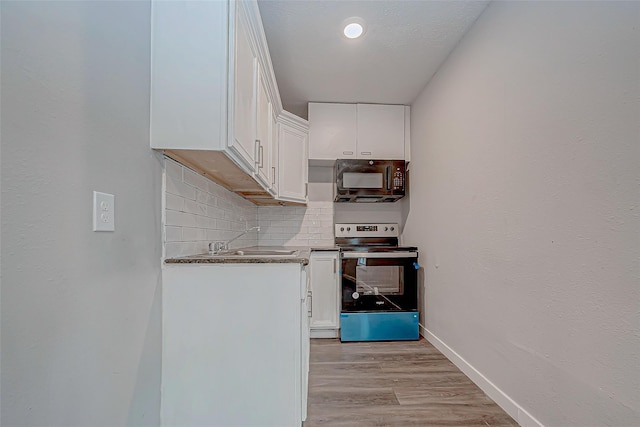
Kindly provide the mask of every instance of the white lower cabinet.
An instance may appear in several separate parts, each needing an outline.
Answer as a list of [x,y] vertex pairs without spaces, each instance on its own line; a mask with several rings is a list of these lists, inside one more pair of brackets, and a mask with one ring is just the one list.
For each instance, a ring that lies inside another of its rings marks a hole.
[[315,251],[311,253],[310,262],[310,271],[312,295],[311,338],[334,338],[339,336],[339,332],[340,294],[339,290],[340,282],[340,273],[339,252],[335,251]]
[[162,426],[293,426],[300,427],[306,416],[309,350],[308,307],[309,290],[305,268],[297,263],[266,264],[190,264],[166,265],[163,271],[162,318],[163,323],[162,362],[161,420]]

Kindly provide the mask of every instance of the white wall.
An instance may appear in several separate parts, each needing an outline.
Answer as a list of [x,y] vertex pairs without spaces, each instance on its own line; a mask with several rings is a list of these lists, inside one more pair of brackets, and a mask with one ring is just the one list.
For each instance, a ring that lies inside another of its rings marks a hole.
[[424,276],[424,323],[433,340],[485,376],[483,385],[494,386],[505,394],[497,397],[523,425],[535,425],[534,418],[546,426],[640,426],[640,178],[640,3],[634,2],[493,2],[412,106],[412,170],[411,207],[404,238],[420,247]]
[[[150,2],[2,2],[1,6],[2,202],[1,424],[7,426],[158,426],[160,397],[160,361],[161,157],[149,149],[149,58]],[[115,194],[115,232],[92,232],[92,190]]]

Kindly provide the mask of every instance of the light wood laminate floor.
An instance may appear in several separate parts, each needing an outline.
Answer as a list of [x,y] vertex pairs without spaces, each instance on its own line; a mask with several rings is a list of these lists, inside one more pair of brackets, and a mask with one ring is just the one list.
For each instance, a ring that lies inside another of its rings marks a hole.
[[304,427],[328,426],[335,427],[362,427],[385,426],[391,427],[434,426],[518,426],[518,424],[488,397],[452,363],[426,340],[403,342],[378,342],[342,343],[336,339],[315,339],[311,341],[308,416]]

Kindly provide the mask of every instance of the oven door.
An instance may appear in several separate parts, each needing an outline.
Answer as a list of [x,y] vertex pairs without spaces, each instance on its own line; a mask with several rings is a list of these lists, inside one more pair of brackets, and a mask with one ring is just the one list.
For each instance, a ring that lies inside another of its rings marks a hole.
[[341,279],[342,301],[342,312],[397,311],[416,311],[418,302],[417,287],[416,252],[347,252],[342,252],[342,274]]

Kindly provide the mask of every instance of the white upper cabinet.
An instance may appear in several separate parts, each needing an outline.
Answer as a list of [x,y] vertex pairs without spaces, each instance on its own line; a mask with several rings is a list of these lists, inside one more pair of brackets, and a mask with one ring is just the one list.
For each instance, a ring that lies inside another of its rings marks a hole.
[[231,11],[227,2],[208,2],[152,1],[151,103],[151,114],[150,139],[152,148],[164,149],[221,150],[227,146],[228,77],[228,63],[229,27],[228,18]]
[[356,146],[357,134],[356,117],[357,109],[355,104],[315,103],[309,103],[309,136],[310,140],[309,151],[309,158],[316,160],[329,160],[333,161],[339,158],[356,158]]
[[255,151],[256,175],[265,188],[271,188],[272,184],[271,173],[271,159],[272,139],[271,130],[272,104],[268,95],[267,87],[263,73],[259,72],[257,77],[256,116]]
[[254,143],[256,139],[256,109],[258,105],[257,99],[258,69],[257,56],[252,45],[249,23],[244,9],[238,5],[235,33],[235,66],[234,66],[233,129],[232,137],[229,141],[229,147],[245,161],[245,165],[248,171],[253,172],[254,166],[257,160],[257,151]]
[[404,122],[405,118],[404,106],[400,105],[387,105],[357,104],[357,157],[367,159],[404,159],[404,154],[405,138],[404,134],[405,126]]
[[[301,167],[275,161],[278,134],[273,118],[282,115],[282,105],[256,0],[220,1],[172,1],[152,0],[151,123],[150,131],[151,147],[158,150],[257,204],[273,204],[278,202],[278,189],[274,187],[279,176],[275,168],[282,170]],[[300,119],[304,134],[308,131],[308,122]],[[307,152],[305,136],[305,157]]]
[[278,179],[279,157],[279,148],[278,133],[279,131],[277,123],[277,118],[272,110],[271,122],[270,126],[271,142],[271,147],[270,151],[271,163],[270,161],[271,169],[270,173],[271,185],[271,193],[277,197],[279,192]]
[[409,160],[409,107],[400,105],[356,104],[309,103],[309,120],[310,128],[309,157],[312,164],[323,165],[332,164],[336,159],[343,158],[372,159],[399,159]]
[[308,128],[305,121],[285,111],[284,110],[278,119],[278,148],[279,156],[278,179],[278,199],[288,201],[302,203],[308,203]]

